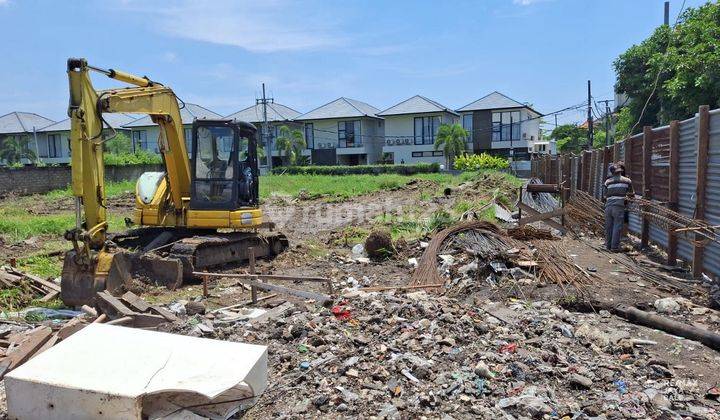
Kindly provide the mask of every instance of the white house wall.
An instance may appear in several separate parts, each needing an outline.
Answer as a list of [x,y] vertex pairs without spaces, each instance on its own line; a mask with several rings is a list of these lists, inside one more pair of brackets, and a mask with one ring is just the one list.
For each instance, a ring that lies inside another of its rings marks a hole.
[[459,117],[449,113],[426,113],[422,114],[413,114],[393,115],[385,117],[385,139],[383,149],[383,153],[393,153],[393,164],[438,163],[442,164],[446,161],[444,156],[412,157],[413,152],[421,152],[429,154],[435,153],[434,145],[430,144],[426,145],[418,145],[414,144],[414,117],[430,117],[437,116],[441,117],[441,122],[447,124],[451,124],[459,122]]

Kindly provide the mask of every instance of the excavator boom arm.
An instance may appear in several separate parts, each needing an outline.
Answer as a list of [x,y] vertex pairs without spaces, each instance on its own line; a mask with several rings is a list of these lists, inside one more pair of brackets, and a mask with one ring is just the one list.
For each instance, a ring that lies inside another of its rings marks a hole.
[[[80,226],[80,216],[73,235],[95,249],[102,247],[106,238],[107,221],[104,186],[103,135],[103,124],[102,113],[107,112],[147,113],[160,128],[158,143],[165,165],[171,201],[176,211],[181,211],[183,199],[190,196],[190,171],[185,144],[181,117],[176,96],[171,89],[148,79],[120,71],[99,69],[88,65],[85,59],[68,59],[68,68],[70,99],[68,114],[71,119],[71,130],[70,143],[71,149],[72,187],[73,195],[78,199],[77,210],[84,207],[85,227]],[[90,71],[98,71],[110,77],[137,86],[99,92],[93,87],[90,77]]]

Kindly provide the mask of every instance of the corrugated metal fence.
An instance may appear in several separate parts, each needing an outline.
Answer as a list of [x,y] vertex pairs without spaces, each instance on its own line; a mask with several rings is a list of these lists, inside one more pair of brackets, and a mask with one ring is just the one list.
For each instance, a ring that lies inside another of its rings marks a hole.
[[[600,199],[609,164],[624,160],[628,175],[632,180],[636,194],[672,209],[687,217],[705,220],[711,225],[720,225],[720,109],[710,111],[708,106],[701,106],[695,117],[682,121],[674,121],[663,127],[644,127],[643,132],[603,149],[585,151],[578,155],[545,156],[534,159],[531,167],[532,175],[548,183],[556,183],[559,178],[570,190],[570,195],[578,188]],[[706,243],[695,239],[693,234],[678,234],[635,213],[630,213],[629,230],[640,237],[643,245],[653,242],[668,253],[668,264],[674,264],[677,257],[693,264],[693,273],[698,276],[703,272],[720,278],[720,244],[714,242]]]

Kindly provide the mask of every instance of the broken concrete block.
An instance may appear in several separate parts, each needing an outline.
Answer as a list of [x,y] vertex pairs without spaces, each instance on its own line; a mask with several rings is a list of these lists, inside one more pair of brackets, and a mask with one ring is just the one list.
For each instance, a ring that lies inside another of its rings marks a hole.
[[267,386],[267,346],[262,346],[190,337],[102,324],[90,324],[70,337],[35,357],[6,376],[5,383],[9,418],[78,419],[126,419],[159,418],[178,412],[184,407],[195,414],[212,418],[227,418],[239,410],[240,405],[263,393]]

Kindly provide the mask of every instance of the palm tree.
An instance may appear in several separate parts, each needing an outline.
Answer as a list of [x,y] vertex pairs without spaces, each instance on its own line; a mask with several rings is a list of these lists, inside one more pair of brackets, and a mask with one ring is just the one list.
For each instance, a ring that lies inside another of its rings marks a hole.
[[29,148],[29,139],[25,136],[7,136],[0,142],[0,160],[4,161],[6,165],[12,165],[19,162],[23,159],[27,159],[34,162],[38,159],[36,153]]
[[302,131],[298,129],[291,130],[288,126],[284,125],[279,128],[279,134],[276,140],[276,145],[285,164],[289,163],[294,166],[300,159],[302,152],[302,150],[306,148],[306,143],[304,139]]
[[470,133],[459,124],[455,123],[456,124],[443,124],[439,127],[434,146],[435,150],[442,148],[447,162],[447,169],[452,169],[453,163],[455,158],[464,152],[466,147],[465,143]]

